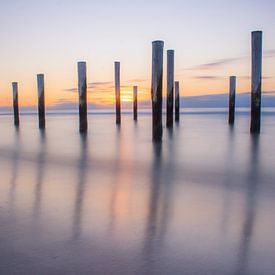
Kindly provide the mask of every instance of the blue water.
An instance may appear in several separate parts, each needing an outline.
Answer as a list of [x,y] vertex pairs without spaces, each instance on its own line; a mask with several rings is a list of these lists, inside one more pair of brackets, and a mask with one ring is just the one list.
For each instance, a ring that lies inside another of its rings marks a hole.
[[140,115],[137,123],[133,123],[131,114],[123,114],[121,128],[116,127],[114,114],[89,114],[89,135],[81,136],[78,132],[78,116],[73,114],[52,114],[47,117],[47,128],[44,133],[37,130],[37,119],[35,115],[22,115],[20,130],[15,130],[10,115],[0,116],[0,274],[275,274],[275,217],[275,114],[272,110],[263,114],[261,135],[252,137],[249,132],[249,117],[247,112],[237,114],[235,128],[228,127],[226,112],[195,111],[182,114],[180,125],[175,125],[172,132],[164,128],[163,143],[154,145],[151,140],[151,115]]

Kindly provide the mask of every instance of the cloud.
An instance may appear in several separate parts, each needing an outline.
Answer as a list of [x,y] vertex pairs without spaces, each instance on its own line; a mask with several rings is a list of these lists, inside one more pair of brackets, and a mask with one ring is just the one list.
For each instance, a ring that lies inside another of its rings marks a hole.
[[228,58],[215,60],[205,63],[197,65],[187,69],[188,70],[207,70],[217,68],[231,63],[239,61],[246,58],[245,56],[240,56],[242,57],[232,58]]
[[213,76],[207,75],[209,76],[202,76],[201,75],[192,77],[193,79],[202,80],[220,80],[225,78],[226,77],[218,76]]
[[275,49],[271,49],[269,50],[265,50],[263,54],[264,57],[267,58],[274,58],[275,56]]
[[140,83],[148,81],[148,79],[136,78],[137,79],[132,79],[127,82]]
[[75,93],[77,92],[77,88],[67,88],[62,90],[65,91]]
[[[206,70],[215,69],[232,63],[237,62],[248,59],[249,61],[250,55],[244,55],[242,56],[241,56],[233,58],[228,58],[213,60],[206,63],[201,64],[194,66],[190,68],[184,69],[187,70]],[[263,58],[275,58],[275,49],[271,49],[263,51]]]
[[[249,76],[239,76],[236,78],[245,80],[249,80],[252,78]],[[275,77],[271,76],[263,76],[262,79],[265,80],[274,79]]]
[[100,82],[94,82],[88,83],[88,88],[93,88],[104,87],[108,87],[113,86],[113,83],[115,82],[111,81],[102,81]]

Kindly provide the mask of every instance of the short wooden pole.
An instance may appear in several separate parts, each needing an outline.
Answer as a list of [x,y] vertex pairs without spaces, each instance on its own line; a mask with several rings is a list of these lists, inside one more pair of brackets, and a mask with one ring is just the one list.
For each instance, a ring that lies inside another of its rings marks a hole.
[[152,125],[153,123],[152,132],[152,137],[154,141],[161,141],[162,139],[163,128],[162,127],[162,104],[163,72],[163,53],[164,41],[152,41],[152,78],[151,88],[152,110]]
[[86,62],[78,62],[78,83],[79,103],[79,131],[82,132],[87,132],[88,127],[87,118],[87,87],[86,68]]
[[116,62],[114,63],[115,71],[115,88],[116,106],[116,124],[120,124],[121,122],[121,109],[120,92],[120,62]]
[[17,128],[19,125],[19,115],[18,98],[18,84],[17,82],[13,82],[12,84],[13,94],[13,102],[14,118],[14,124]]
[[179,90],[179,81],[175,81],[175,121],[178,122],[179,122],[180,114],[180,97],[179,93],[180,95]]
[[235,115],[235,103],[236,85],[236,76],[230,76],[230,81],[229,102],[229,112],[228,123],[232,125],[233,123],[234,125]]
[[168,50],[167,53],[167,95],[166,114],[166,124],[167,128],[169,128],[173,127],[173,119],[174,99],[174,50]]
[[38,108],[39,124],[39,128],[41,129],[45,129],[45,107],[44,90],[44,74],[38,74],[37,77],[38,96]]
[[133,118],[136,122],[137,118],[137,89],[138,91],[137,86],[134,86],[133,89]]
[[251,119],[250,132],[253,133],[258,133],[260,132],[261,114],[261,94],[262,86],[261,88],[262,78],[262,31],[254,31],[256,32],[252,32],[252,78],[251,101]]

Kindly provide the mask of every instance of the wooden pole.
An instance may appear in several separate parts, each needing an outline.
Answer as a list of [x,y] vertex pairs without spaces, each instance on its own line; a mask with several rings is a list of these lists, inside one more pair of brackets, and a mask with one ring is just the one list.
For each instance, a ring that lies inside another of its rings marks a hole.
[[229,100],[229,114],[228,123],[232,125],[234,124],[235,116],[235,103],[236,85],[236,76],[230,76],[230,83]]
[[79,131],[82,132],[87,132],[88,127],[87,118],[87,87],[86,68],[86,62],[78,62],[78,83],[79,103]]
[[180,103],[179,88],[179,81],[175,81],[175,121],[178,122],[179,122],[180,112]]
[[162,141],[162,135],[163,131],[162,126],[162,104],[163,70],[163,53],[164,41],[152,41],[152,78],[151,88],[152,110],[152,116],[153,114],[152,121],[153,126],[152,129],[152,137],[154,141]]
[[39,124],[39,128],[41,129],[45,129],[45,107],[44,90],[44,74],[38,74],[37,77],[38,96],[38,108]]
[[133,89],[133,118],[136,122],[137,120],[137,86],[134,86]]
[[167,53],[167,91],[166,118],[166,124],[167,128],[169,128],[173,127],[173,118],[174,98],[174,50],[168,50]]
[[114,63],[115,71],[115,88],[116,106],[116,124],[120,124],[121,122],[121,111],[120,94],[120,62],[116,62]]
[[17,128],[19,125],[19,115],[18,98],[18,83],[16,82],[12,82],[13,96],[13,102],[14,118],[14,124]]
[[252,78],[251,101],[251,119],[250,132],[253,133],[259,133],[260,131],[261,109],[261,94],[262,86],[261,88],[262,78],[262,31],[255,31],[253,32],[252,33]]

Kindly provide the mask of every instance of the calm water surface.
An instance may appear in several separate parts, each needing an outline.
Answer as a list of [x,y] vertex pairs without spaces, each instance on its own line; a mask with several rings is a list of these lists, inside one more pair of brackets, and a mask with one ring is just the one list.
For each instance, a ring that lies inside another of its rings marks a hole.
[[179,125],[175,125],[173,132],[164,128],[163,143],[155,145],[151,142],[151,118],[147,115],[140,116],[137,124],[133,123],[131,115],[123,115],[121,128],[116,127],[114,115],[90,115],[88,136],[78,135],[78,117],[74,115],[52,115],[47,117],[47,130],[39,133],[36,116],[22,116],[20,130],[13,128],[12,116],[0,116],[0,274],[236,274],[275,274],[275,115],[263,115],[262,135],[253,137],[249,134],[249,118],[246,114],[237,117],[235,128],[228,128],[226,114],[184,114]]

